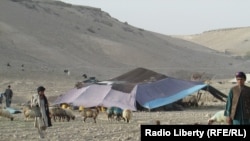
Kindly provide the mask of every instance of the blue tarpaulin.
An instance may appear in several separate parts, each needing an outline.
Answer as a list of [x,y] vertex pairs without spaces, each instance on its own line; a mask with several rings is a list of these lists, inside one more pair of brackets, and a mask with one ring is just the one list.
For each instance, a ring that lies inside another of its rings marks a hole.
[[7,110],[12,114],[22,113],[22,111],[11,107],[6,107],[6,111]]
[[172,103],[198,91],[203,88],[207,86],[208,85],[200,82],[198,82],[186,81],[168,77],[162,80],[155,82],[147,84],[138,84],[136,87],[136,99],[140,105],[146,108],[151,109],[155,108]]

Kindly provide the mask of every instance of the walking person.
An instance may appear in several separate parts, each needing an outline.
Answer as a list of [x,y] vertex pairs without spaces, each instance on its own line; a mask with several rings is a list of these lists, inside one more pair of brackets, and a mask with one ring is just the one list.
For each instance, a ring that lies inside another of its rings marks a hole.
[[243,72],[237,72],[235,76],[237,81],[237,85],[231,88],[229,92],[226,104],[225,111],[224,115],[227,117],[227,123],[230,125],[243,125],[250,124],[250,87],[246,86],[245,84],[246,78],[246,74]]
[[4,93],[1,93],[0,96],[0,108],[2,108],[2,102],[3,104],[2,100],[3,102]]
[[49,106],[47,98],[45,95],[45,88],[42,86],[41,86],[37,88],[37,94],[32,95],[31,102],[31,106],[33,110],[34,108],[35,114],[35,118],[34,125],[38,130],[39,136],[40,138],[44,138],[45,136],[45,132],[47,128],[52,126],[51,120],[49,116]]
[[13,96],[13,92],[11,88],[11,85],[8,85],[8,88],[5,90],[4,94],[6,101],[6,107],[10,107],[11,105],[12,98]]

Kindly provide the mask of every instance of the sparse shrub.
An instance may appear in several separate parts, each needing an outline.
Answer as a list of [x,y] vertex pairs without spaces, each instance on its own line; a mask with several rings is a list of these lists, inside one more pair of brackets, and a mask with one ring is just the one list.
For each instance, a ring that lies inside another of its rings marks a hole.
[[92,28],[88,28],[87,30],[92,33],[96,33],[95,32]]
[[76,88],[79,89],[83,87],[84,85],[84,83],[82,82],[77,82],[75,85]]
[[105,20],[94,19],[94,22],[102,23],[102,24],[112,27],[114,25],[110,22]]
[[133,29],[132,29],[128,27],[123,27],[123,30],[127,32],[133,32]]
[[140,28],[138,28],[138,30],[142,31],[146,31],[144,29]]

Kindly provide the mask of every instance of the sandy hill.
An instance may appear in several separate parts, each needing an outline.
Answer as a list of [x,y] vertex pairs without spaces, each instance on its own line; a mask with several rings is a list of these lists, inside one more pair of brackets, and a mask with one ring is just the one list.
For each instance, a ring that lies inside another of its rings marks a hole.
[[249,62],[231,56],[217,51],[201,45],[173,37],[155,33],[121,22],[100,9],[91,7],[78,6],[52,0],[0,0],[0,50],[0,73],[1,77],[26,78],[31,78],[40,79],[45,78],[64,77],[64,70],[70,70],[70,78],[82,78],[82,74],[97,77],[99,80],[112,78],[138,67],[143,67],[167,75],[183,78],[190,78],[191,74],[198,72],[207,74],[210,77],[231,77],[232,73],[239,70],[249,70]]
[[222,29],[207,31],[200,34],[191,35],[185,36],[179,36],[179,38],[199,44],[210,48],[215,50],[229,54],[236,56],[242,56],[243,58],[250,59],[250,27],[242,27],[238,28],[234,28]]

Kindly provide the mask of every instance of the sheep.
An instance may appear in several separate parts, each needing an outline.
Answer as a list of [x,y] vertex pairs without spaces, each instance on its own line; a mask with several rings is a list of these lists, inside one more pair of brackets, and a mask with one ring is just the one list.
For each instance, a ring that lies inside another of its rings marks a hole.
[[50,118],[54,120],[55,123],[56,120],[57,112],[57,108],[59,107],[49,107],[49,114]]
[[124,120],[124,122],[125,120],[128,124],[130,120],[131,120],[132,116],[132,111],[129,109],[124,109],[122,113],[122,117]]
[[113,110],[114,112],[114,107],[110,107],[108,108],[107,108],[106,112],[108,119],[108,121],[111,121],[112,120],[114,115]]
[[70,117],[66,119],[68,119],[69,122],[70,119],[75,120],[75,115],[74,115],[72,110],[67,108],[65,109],[64,109],[66,113],[67,117]]
[[25,120],[26,121],[28,121],[30,119],[34,119],[35,117],[35,111],[31,109],[27,109],[23,114],[24,114]]
[[30,106],[24,106],[22,112],[23,110],[23,114],[25,119],[23,120],[27,121],[31,118],[35,118],[35,114],[34,110],[32,110]]
[[123,118],[122,115],[123,109],[122,109],[118,107],[109,107],[108,109],[107,107],[106,113],[109,121],[110,119],[110,121],[115,118],[117,121],[118,121]]
[[216,112],[212,117],[208,119],[208,125],[212,125],[214,123],[220,123],[221,124],[226,123],[226,117],[224,115],[224,110],[219,110],[221,111]]
[[123,109],[122,109],[118,107],[114,107],[113,113],[116,120],[119,121],[121,118],[122,120],[122,115]]
[[81,115],[84,119],[83,118],[84,122],[85,122],[87,118],[93,118],[94,119],[94,123],[96,123],[96,119],[99,113],[99,112],[98,108],[86,108],[81,111]]
[[55,123],[58,117],[59,122],[60,121],[64,121],[66,117],[67,122],[68,121],[70,120],[70,116],[68,116],[66,112],[63,108],[59,107],[49,107],[50,112],[50,116],[54,121]]
[[12,121],[14,120],[14,116],[6,109],[0,109],[0,116],[8,118]]

